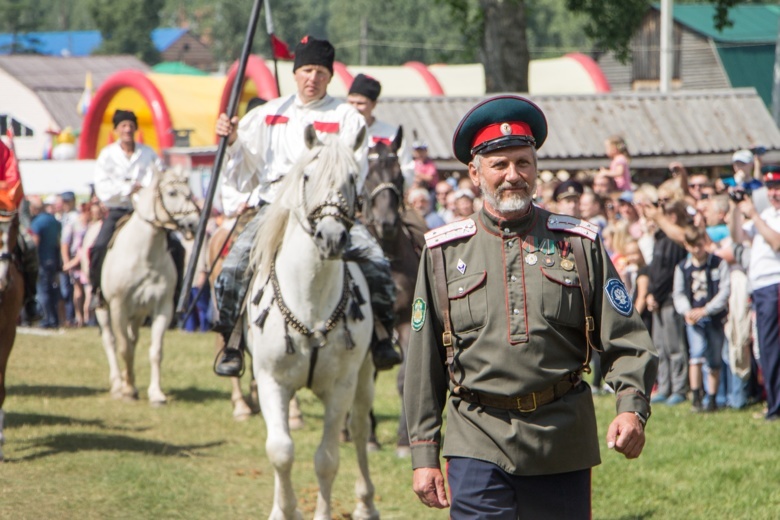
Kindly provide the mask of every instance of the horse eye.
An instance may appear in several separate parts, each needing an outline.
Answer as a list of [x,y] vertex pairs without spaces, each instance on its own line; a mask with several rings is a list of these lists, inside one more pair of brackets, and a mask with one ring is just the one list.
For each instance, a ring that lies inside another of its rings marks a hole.
[[178,193],[178,191],[174,189],[170,190],[169,190],[167,195],[170,197],[175,197]]

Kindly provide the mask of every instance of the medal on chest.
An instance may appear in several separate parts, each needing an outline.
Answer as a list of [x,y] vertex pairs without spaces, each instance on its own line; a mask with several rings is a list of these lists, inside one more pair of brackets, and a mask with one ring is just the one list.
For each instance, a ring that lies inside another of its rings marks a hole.
[[572,271],[574,268],[574,264],[571,260],[567,258],[571,249],[571,243],[565,240],[560,240],[556,242],[560,252],[561,262],[560,261],[561,268],[567,271]]
[[524,259],[528,265],[535,265],[538,261],[538,257],[535,253],[539,250],[539,242],[537,238],[529,234],[524,240],[522,246],[523,250],[527,253]]

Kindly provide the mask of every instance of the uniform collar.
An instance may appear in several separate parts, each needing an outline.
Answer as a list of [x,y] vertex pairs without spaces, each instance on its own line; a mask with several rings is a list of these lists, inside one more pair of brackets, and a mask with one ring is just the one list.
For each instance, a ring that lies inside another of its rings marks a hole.
[[538,213],[538,208],[532,203],[531,207],[527,214],[519,218],[510,220],[501,218],[494,215],[487,211],[484,207],[480,212],[480,221],[488,232],[499,236],[508,238],[526,234],[531,228],[536,220]]
[[305,104],[298,94],[295,94],[295,105],[300,108],[311,109],[316,109],[331,102],[332,97],[326,93],[323,98],[306,103]]

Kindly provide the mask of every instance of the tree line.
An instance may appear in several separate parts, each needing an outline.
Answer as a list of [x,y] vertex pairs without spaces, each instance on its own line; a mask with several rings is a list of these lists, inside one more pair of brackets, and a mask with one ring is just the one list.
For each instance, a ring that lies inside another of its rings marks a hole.
[[[631,39],[651,5],[651,0],[287,0],[270,0],[276,35],[292,47],[304,33],[327,38],[336,46],[338,60],[347,64],[398,65],[408,61],[451,64],[481,62],[485,65],[486,87],[488,92],[528,90],[528,64],[530,59],[554,57],[570,52],[593,54],[612,51],[622,60],[628,60]],[[111,0],[0,0],[0,32],[19,34],[34,31],[100,30],[104,40],[97,52],[103,54],[133,54],[150,64],[158,63],[160,56],[151,41],[150,32],[157,27],[188,27],[211,45],[218,62],[230,63],[239,57],[253,0],[138,0],[130,2]],[[731,0],[711,0],[716,7],[716,26],[728,26],[728,9],[734,5],[754,2]],[[269,40],[262,17],[252,51],[269,55]],[[19,38],[7,52],[29,52],[31,43]],[[678,3],[695,3],[691,0],[674,0]]]

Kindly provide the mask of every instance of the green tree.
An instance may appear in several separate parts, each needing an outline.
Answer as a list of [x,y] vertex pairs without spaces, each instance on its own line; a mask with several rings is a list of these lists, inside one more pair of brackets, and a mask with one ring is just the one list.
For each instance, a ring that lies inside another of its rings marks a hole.
[[0,0],[0,31],[7,32],[13,35],[12,42],[5,51],[11,54],[35,52],[32,49],[35,44],[35,40],[24,35],[24,33],[40,29],[44,13],[44,9],[37,0]]
[[151,37],[151,31],[159,26],[160,12],[166,0],[138,0],[134,2],[118,2],[114,0],[89,0],[90,13],[102,36],[102,42],[95,54],[132,54],[148,64],[154,64],[160,61],[160,54],[153,44]]

